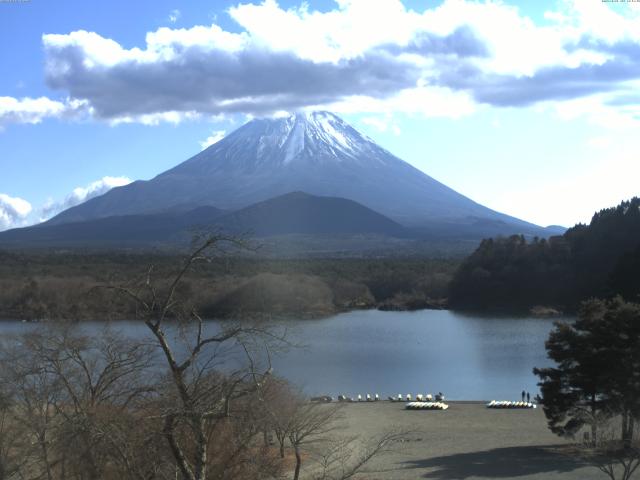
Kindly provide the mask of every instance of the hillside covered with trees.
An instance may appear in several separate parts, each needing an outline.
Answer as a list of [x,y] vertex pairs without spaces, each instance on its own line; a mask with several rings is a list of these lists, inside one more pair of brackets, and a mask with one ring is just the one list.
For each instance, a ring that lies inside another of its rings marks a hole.
[[475,252],[462,263],[450,284],[449,303],[454,308],[492,310],[525,310],[538,305],[551,306],[564,311],[575,311],[581,301],[592,297],[609,298],[619,294],[628,301],[638,301],[640,293],[640,279],[637,273],[640,267],[640,198],[636,197],[615,207],[602,210],[594,215],[589,225],[579,224],[568,230],[564,235],[543,239],[535,238],[529,242],[522,236],[484,240]]
[[[198,265],[184,278],[178,295],[185,298],[206,318],[241,318],[268,315],[302,318],[325,316],[356,308],[417,309],[443,304],[449,283],[459,263],[457,259],[403,258],[360,259],[356,258],[282,259],[265,258],[256,255],[241,257],[231,256],[215,258]],[[135,278],[146,278],[150,265],[157,279],[170,278],[182,257],[176,254],[105,252],[90,253],[74,252],[4,252],[0,250],[0,319],[50,320],[132,319],[136,312],[135,306],[121,298],[115,298],[108,290],[95,288]]]

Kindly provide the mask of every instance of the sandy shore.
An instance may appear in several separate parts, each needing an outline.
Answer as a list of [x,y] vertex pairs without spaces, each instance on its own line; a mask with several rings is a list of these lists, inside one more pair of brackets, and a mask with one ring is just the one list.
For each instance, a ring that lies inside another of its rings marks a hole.
[[544,414],[540,408],[533,410],[488,410],[483,402],[448,402],[450,408],[445,411],[409,411],[404,409],[404,403],[382,402],[347,404],[344,409],[345,421],[348,426],[348,433],[370,438],[387,429],[398,427],[415,431],[390,454],[377,460],[371,466],[379,472],[366,475],[366,479],[485,479],[489,478],[508,479],[603,479],[603,474],[593,467],[588,466],[566,454],[567,442],[551,433],[547,428]]

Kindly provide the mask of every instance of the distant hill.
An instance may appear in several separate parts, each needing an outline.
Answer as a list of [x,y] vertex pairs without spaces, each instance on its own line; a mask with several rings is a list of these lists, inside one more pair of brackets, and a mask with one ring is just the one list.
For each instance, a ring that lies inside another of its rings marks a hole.
[[294,234],[336,236],[370,234],[393,237],[408,237],[411,233],[399,224],[353,201],[340,198],[314,196],[299,192],[284,195],[229,213],[213,207],[200,207],[183,212],[179,210],[157,214],[115,216],[79,222],[56,224],[42,224],[38,226],[16,229],[0,233],[0,245],[10,246],[71,247],[78,246],[89,247],[134,247],[172,245],[184,244],[189,241],[194,231],[214,229],[234,234],[248,234],[260,237]]
[[453,279],[450,289],[449,300],[451,305],[457,308],[484,309],[527,309],[537,305],[553,306],[568,311],[575,310],[579,302],[590,297],[610,297],[621,293],[627,300],[636,301],[640,300],[640,280],[638,274],[640,263],[640,198],[634,198],[615,207],[602,210],[594,215],[589,225],[580,224],[568,230],[561,236],[553,236],[548,239],[528,240],[521,236],[484,240],[475,252],[463,262]]
[[219,218],[217,222],[223,229],[232,232],[250,232],[259,237],[287,234],[332,234],[336,235],[369,233],[397,237],[405,237],[410,235],[409,231],[399,224],[380,214],[353,201],[342,198],[313,196],[302,192],[294,192],[255,204]]

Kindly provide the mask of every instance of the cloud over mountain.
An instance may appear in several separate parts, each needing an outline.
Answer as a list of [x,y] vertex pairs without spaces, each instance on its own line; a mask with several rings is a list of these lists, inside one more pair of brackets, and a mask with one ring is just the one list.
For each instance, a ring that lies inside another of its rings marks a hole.
[[12,197],[4,193],[0,193],[0,231],[10,228],[20,226],[22,225],[22,223],[31,212],[32,208],[31,204],[27,201],[18,197]]
[[63,199],[58,201],[50,200],[40,209],[40,221],[46,220],[62,211],[82,203],[90,199],[103,194],[115,187],[123,186],[132,182],[128,177],[114,177],[106,176],[96,181],[92,182],[85,186],[77,187]]
[[[144,45],[129,48],[96,32],[80,30],[61,34],[46,33],[42,38],[46,57],[46,79],[50,87],[87,106],[82,112],[111,122],[174,123],[203,115],[235,113],[262,115],[284,110],[325,107],[332,110],[376,113],[403,112],[454,118],[472,113],[481,105],[523,107],[539,103],[556,103],[597,96],[600,107],[634,117],[638,111],[626,112],[639,103],[627,93],[640,82],[640,10],[615,11],[605,3],[588,0],[561,0],[556,9],[545,13],[545,22],[535,22],[515,7],[495,1],[446,0],[440,5],[420,11],[409,10],[400,0],[379,0],[373,5],[367,0],[337,0],[334,9],[322,12],[312,10],[305,2],[296,8],[285,9],[272,0],[257,4],[240,4],[227,10],[240,29],[231,32],[215,24],[185,28],[163,28],[147,33]],[[60,102],[39,98],[41,114],[20,114],[28,105],[14,106],[4,112],[0,101],[0,121],[38,121],[44,116],[59,116],[70,108]]]
[[222,130],[217,130],[212,132],[212,134],[203,141],[199,142],[202,150],[203,150],[223,139],[226,133],[226,131]]
[[368,52],[361,57],[331,61],[316,61],[298,56],[292,52],[266,49],[243,35],[226,33],[214,25],[209,28],[201,27],[179,32],[163,29],[147,36],[147,49],[125,50],[114,42],[91,32],[79,31],[66,35],[45,35],[44,40],[48,59],[47,80],[51,87],[65,91],[74,98],[88,98],[98,117],[112,119],[170,112],[187,112],[209,113],[240,112],[261,113],[299,108],[312,104],[322,104],[339,100],[352,95],[383,97],[415,85],[421,71],[413,64],[381,50]]

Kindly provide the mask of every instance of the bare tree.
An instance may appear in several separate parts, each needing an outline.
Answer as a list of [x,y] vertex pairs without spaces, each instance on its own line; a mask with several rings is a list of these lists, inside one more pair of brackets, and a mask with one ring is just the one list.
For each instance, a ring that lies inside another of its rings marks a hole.
[[280,457],[285,459],[285,451],[288,445],[293,450],[295,461],[293,472],[293,479],[302,478],[303,459],[308,458],[310,463],[305,474],[307,478],[314,480],[346,480],[364,473],[371,473],[375,470],[367,469],[373,459],[391,451],[394,445],[412,432],[407,430],[398,429],[387,431],[367,442],[363,442],[357,437],[341,435],[343,415],[345,405],[309,402],[308,398],[291,386],[286,380],[271,376],[260,389],[260,400],[266,413],[259,418],[266,428],[275,435],[278,445]]
[[21,450],[28,478],[64,478],[68,476],[81,479],[109,478],[119,469],[118,478],[151,478],[147,475],[135,475],[126,460],[134,457],[133,435],[134,425],[139,423],[133,407],[153,392],[154,384],[148,370],[151,360],[149,347],[129,340],[106,329],[92,339],[66,326],[57,326],[21,336],[5,343],[2,353],[2,384],[10,393],[14,406],[11,419],[12,424],[22,426],[26,443],[33,448]]
[[285,450],[291,429],[294,425],[294,418],[302,403],[299,395],[294,394],[290,385],[286,380],[272,376],[265,382],[259,391],[261,407],[265,414],[261,416],[263,436],[267,437],[266,444],[269,435],[273,433],[278,444],[278,449],[280,458],[285,459]]
[[[616,435],[613,420],[600,426],[599,432],[599,437],[596,444],[591,441],[585,442],[581,447],[583,457],[607,476],[611,480],[629,480],[640,466],[640,440],[637,436],[622,439],[619,435]],[[622,419],[623,423],[623,428],[627,427],[624,423],[627,419]]]
[[295,455],[295,466],[293,479],[298,480],[300,475],[300,470],[302,466],[302,454],[305,449],[312,445],[328,441],[328,434],[336,430],[337,426],[335,421],[339,414],[342,405],[328,405],[308,402],[302,397],[298,397],[294,410],[290,413],[289,422],[287,426],[287,435]]
[[112,463],[114,449],[122,448],[114,439],[114,435],[105,435],[107,431],[113,432],[119,420],[127,416],[132,403],[153,392],[153,381],[148,376],[153,354],[148,346],[127,339],[108,330],[104,330],[93,339],[71,331],[69,327],[63,327],[58,330],[51,330],[42,334],[33,334],[27,338],[27,344],[47,373],[59,382],[63,393],[55,408],[62,418],[58,434],[65,447],[61,449],[66,469],[82,470],[82,476],[92,479],[103,478],[106,473],[105,468]]
[[0,396],[0,480],[10,479],[19,471],[27,460],[27,456],[24,455],[26,450],[24,440],[24,434],[20,425],[12,421],[14,406],[4,390]]
[[[106,329],[87,335],[82,326],[60,325],[6,340],[0,350],[0,479],[51,480],[164,480],[181,478],[187,480],[280,479],[288,466],[284,453],[289,447],[295,456],[294,478],[299,480],[304,458],[319,458],[308,472],[311,479],[347,479],[359,474],[370,460],[387,449],[395,437],[386,435],[373,445],[332,436],[340,425],[338,406],[311,403],[284,381],[272,378],[269,358],[274,344],[283,345],[283,336],[260,324],[206,323],[190,304],[190,293],[182,287],[187,273],[226,242],[238,244],[235,240],[217,236],[204,239],[171,278],[156,278],[151,267],[143,277],[128,284],[105,287],[135,305],[138,317],[146,327],[147,339],[132,339]],[[272,431],[279,440],[280,456],[267,439]]]
[[329,443],[313,457],[317,471],[311,476],[311,480],[347,480],[362,474],[371,474],[379,471],[368,467],[374,458],[383,456],[393,451],[394,446],[412,432],[405,430],[398,429],[385,432],[369,441],[363,443],[356,437],[338,438]]
[[[224,326],[220,329],[210,328],[187,302],[179,298],[179,290],[186,275],[198,262],[207,261],[211,255],[227,244],[244,247],[240,240],[219,235],[213,235],[202,240],[185,261],[173,278],[163,287],[153,276],[153,268],[150,268],[145,278],[131,285],[109,286],[133,301],[137,307],[138,315],[152,334],[164,357],[168,371],[169,395],[163,405],[163,426],[162,431],[182,478],[186,480],[202,480],[207,479],[210,448],[225,439],[220,437],[223,425],[234,416],[233,406],[255,393],[270,369],[258,373],[253,367],[240,367],[222,374],[222,362],[220,352],[233,345],[244,344],[257,336],[269,335],[267,331],[260,328],[237,325]],[[172,327],[180,327],[184,341],[179,345],[172,341],[168,329]]]
[[24,459],[24,464],[29,464],[31,470],[41,472],[43,477],[49,480],[53,479],[52,465],[54,464],[52,448],[54,442],[57,415],[55,406],[59,401],[61,394],[60,383],[46,372],[45,368],[40,363],[37,357],[20,342],[5,342],[3,344],[1,363],[1,375],[0,380],[3,389],[10,398],[13,407],[7,416],[3,420],[8,424],[21,427],[20,431],[21,435],[32,448],[20,448],[19,453]]

